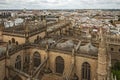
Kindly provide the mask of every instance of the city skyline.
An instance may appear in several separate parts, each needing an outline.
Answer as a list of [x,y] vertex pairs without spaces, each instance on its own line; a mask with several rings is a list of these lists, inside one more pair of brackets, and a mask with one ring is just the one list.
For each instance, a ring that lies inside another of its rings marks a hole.
[[96,0],[0,0],[0,9],[22,9],[26,8],[27,9],[120,9],[120,0],[98,0],[100,1]]

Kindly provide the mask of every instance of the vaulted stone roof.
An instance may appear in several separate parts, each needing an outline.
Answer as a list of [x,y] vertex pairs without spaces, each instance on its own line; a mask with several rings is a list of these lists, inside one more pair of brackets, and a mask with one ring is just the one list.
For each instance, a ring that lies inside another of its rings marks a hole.
[[98,52],[98,48],[94,46],[90,43],[85,44],[87,45],[82,46],[81,45],[79,49],[80,53],[84,53],[89,54],[97,55]]

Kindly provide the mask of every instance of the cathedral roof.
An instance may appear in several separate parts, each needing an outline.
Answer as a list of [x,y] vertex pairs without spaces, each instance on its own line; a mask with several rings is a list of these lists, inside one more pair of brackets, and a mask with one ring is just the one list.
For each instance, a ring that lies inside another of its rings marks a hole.
[[60,43],[57,44],[56,47],[61,49],[68,48],[72,49],[75,45],[73,41],[71,40],[67,40],[67,41]]
[[86,45],[82,46],[81,45],[79,49],[80,53],[90,54],[93,55],[97,55],[98,51],[98,48],[93,46],[91,43],[87,43]]
[[49,39],[47,39],[41,42],[41,44],[48,44],[46,43],[51,44],[57,42],[51,38]]

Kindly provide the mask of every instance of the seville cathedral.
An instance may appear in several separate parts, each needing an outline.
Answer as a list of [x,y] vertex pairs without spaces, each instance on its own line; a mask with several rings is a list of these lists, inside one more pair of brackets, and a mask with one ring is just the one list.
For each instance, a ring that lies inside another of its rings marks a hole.
[[29,19],[24,20],[23,24],[18,25],[18,26],[14,25],[13,27],[5,27],[4,24],[4,19],[0,24],[0,80],[112,80],[111,77],[112,76],[111,71],[112,66],[114,66],[117,61],[120,61],[120,37],[116,35],[116,36],[111,34],[108,32],[106,32],[102,25],[99,27],[98,32],[92,32],[92,28],[86,28],[87,30],[85,33],[84,30],[85,28],[81,27],[73,27],[74,23],[70,21],[70,20],[66,18],[62,19],[58,19],[56,16],[56,20],[50,21],[45,18],[47,16],[43,16],[41,20],[39,21],[33,21]]

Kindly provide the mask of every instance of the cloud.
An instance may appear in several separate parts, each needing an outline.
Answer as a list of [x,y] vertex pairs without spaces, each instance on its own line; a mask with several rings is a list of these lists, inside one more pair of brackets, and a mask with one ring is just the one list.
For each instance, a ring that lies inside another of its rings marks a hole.
[[0,9],[20,9],[24,8],[31,9],[97,9],[95,8],[100,9],[120,9],[120,0],[0,0]]

